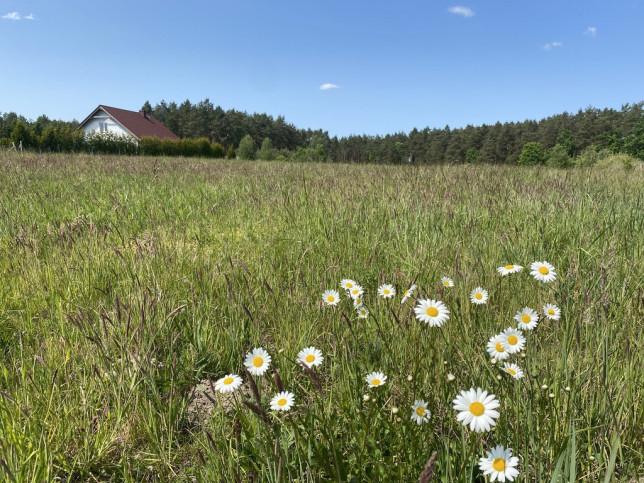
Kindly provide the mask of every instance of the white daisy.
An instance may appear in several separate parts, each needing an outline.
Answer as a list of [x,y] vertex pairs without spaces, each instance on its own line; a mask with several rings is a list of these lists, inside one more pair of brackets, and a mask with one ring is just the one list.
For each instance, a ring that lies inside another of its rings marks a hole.
[[503,344],[504,337],[501,333],[490,338],[487,344],[487,350],[491,357],[497,360],[504,360],[508,358],[510,354]]
[[517,353],[523,350],[526,340],[521,331],[513,328],[507,328],[500,334],[501,338],[501,343],[509,354]]
[[420,299],[414,310],[416,314],[417,319],[422,322],[428,323],[431,327],[436,326],[440,327],[445,321],[449,319],[449,311],[443,302],[430,299]]
[[553,304],[547,304],[543,306],[543,312],[545,316],[549,319],[554,320],[559,320],[561,315],[561,309],[555,305]]
[[363,287],[357,284],[355,284],[349,291],[351,298],[355,300],[357,298],[361,296],[364,292],[364,291]]
[[363,306],[359,308],[357,312],[358,314],[358,318],[364,319],[368,317],[370,311]]
[[233,374],[229,374],[220,379],[216,381],[215,385],[215,389],[221,393],[231,392],[237,389],[242,383],[242,379],[240,376]]
[[538,322],[538,316],[537,312],[532,309],[528,307],[524,307],[522,310],[518,311],[514,318],[518,323],[519,329],[526,330],[533,330],[537,326]]
[[448,288],[450,288],[454,287],[454,283],[452,279],[448,277],[442,277],[441,282],[442,285]]
[[394,287],[390,284],[382,284],[378,289],[378,295],[384,298],[390,298],[394,296],[396,292]]
[[523,377],[524,377],[524,373],[520,367],[516,364],[512,363],[507,363],[507,361],[504,365],[503,370],[509,374],[517,380]]
[[416,422],[419,425],[428,422],[431,416],[431,412],[428,410],[427,405],[428,403],[423,400],[415,400],[411,408],[412,409],[411,420]]
[[480,458],[479,467],[484,475],[490,475],[490,481],[493,482],[497,480],[504,483],[507,480],[512,481],[520,474],[516,467],[519,462],[519,458],[512,455],[512,449],[498,445],[490,451],[486,451],[486,457]]
[[357,297],[353,299],[353,304],[356,309],[360,309],[363,305],[362,297],[360,296]]
[[297,360],[309,367],[317,366],[321,364],[324,358],[320,350],[315,348],[316,347],[311,346],[300,351],[297,356]]
[[277,393],[271,400],[270,405],[271,410],[284,411],[288,411],[293,407],[294,403],[294,394],[287,391]]
[[537,280],[546,283],[556,280],[556,274],[555,269],[552,265],[545,261],[541,262],[537,261],[531,264],[531,275]]
[[481,287],[477,287],[471,292],[470,297],[472,303],[477,304],[484,304],[487,302],[488,298],[488,292]]
[[271,361],[271,357],[264,349],[260,347],[261,348],[254,348],[253,351],[249,352],[246,356],[244,363],[245,366],[252,375],[258,376],[262,376],[267,370],[269,366]]
[[342,279],[340,283],[341,288],[343,288],[348,291],[349,290],[358,284],[353,280],[349,279]]
[[406,291],[403,296],[402,301],[401,299],[401,304],[404,304],[413,294],[417,287],[415,284],[412,284]]
[[523,270],[523,267],[519,265],[514,265],[510,264],[505,266],[497,268],[497,272],[502,276],[505,276],[509,274],[516,273],[517,273]]
[[381,372],[372,372],[366,376],[366,381],[369,387],[377,387],[383,385],[388,377]]
[[487,391],[483,391],[479,388],[476,389],[472,388],[467,391],[463,391],[453,400],[453,409],[460,411],[456,418],[464,425],[469,425],[471,430],[478,432],[489,431],[496,423],[495,419],[499,417],[499,412],[495,410],[500,404],[493,394],[488,395]]
[[323,292],[322,297],[324,301],[325,304],[330,305],[337,305],[340,301],[340,297],[338,292],[334,290],[327,290]]

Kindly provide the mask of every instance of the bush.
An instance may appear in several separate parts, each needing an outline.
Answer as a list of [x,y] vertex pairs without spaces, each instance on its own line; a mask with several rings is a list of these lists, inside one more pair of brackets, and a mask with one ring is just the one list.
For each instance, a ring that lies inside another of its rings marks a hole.
[[138,141],[131,136],[107,132],[100,133],[95,131],[90,133],[85,136],[85,149],[92,153],[111,154],[137,154],[138,150]]
[[467,163],[475,164],[479,162],[478,161],[480,155],[480,151],[475,148],[471,148],[466,152],[465,161]]
[[560,168],[569,168],[572,164],[572,159],[568,153],[569,151],[567,147],[560,144],[558,144],[548,151],[548,156],[546,161],[546,165],[551,167]]
[[255,143],[253,139],[250,135],[246,135],[240,142],[237,151],[237,155],[240,159],[251,160],[255,159],[256,147]]
[[257,155],[258,159],[266,160],[271,161],[275,159],[277,153],[273,146],[272,142],[269,138],[265,138],[262,143],[262,145]]
[[519,157],[518,164],[521,165],[539,165],[544,163],[546,158],[545,154],[540,143],[536,142],[529,142],[524,145],[524,147]]
[[612,153],[607,149],[598,149],[598,147],[593,146],[589,146],[578,156],[573,160],[573,164],[577,167],[583,168],[586,167],[590,167],[594,165],[598,162],[612,155]]
[[233,145],[230,145],[226,153],[226,159],[234,159],[235,157],[235,149]]

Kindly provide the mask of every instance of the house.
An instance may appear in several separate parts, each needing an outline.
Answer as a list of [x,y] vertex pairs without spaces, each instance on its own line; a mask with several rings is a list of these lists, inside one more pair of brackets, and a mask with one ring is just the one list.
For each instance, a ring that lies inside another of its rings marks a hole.
[[117,135],[133,136],[137,141],[143,137],[156,137],[160,139],[168,138],[177,140],[180,139],[153,116],[143,111],[136,112],[102,105],[99,105],[87,118],[80,123],[79,128],[84,130],[87,135],[94,132],[101,133],[113,133]]

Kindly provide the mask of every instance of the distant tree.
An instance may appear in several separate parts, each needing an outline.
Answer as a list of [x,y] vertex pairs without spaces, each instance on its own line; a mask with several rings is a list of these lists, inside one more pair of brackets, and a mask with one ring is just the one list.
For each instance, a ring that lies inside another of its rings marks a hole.
[[153,110],[153,109],[149,101],[146,100],[144,104],[141,109],[141,110],[145,112],[145,113],[152,114]]
[[28,148],[35,147],[35,136],[25,121],[19,120],[15,125],[11,133],[10,138],[13,143],[18,147],[22,141],[23,148]]
[[251,160],[255,159],[256,149],[255,140],[248,134],[242,138],[237,149],[237,155],[240,159]]
[[478,161],[480,154],[479,150],[475,148],[470,148],[466,153],[465,159],[466,163],[470,163],[474,164],[479,162]]
[[260,149],[257,154],[257,158],[262,160],[266,160],[270,161],[275,159],[277,153],[273,146],[271,139],[267,137],[263,141]]
[[235,157],[235,150],[233,145],[230,145],[226,153],[226,159],[234,159]]
[[577,147],[573,138],[572,132],[566,129],[562,131],[556,140],[556,145],[559,145],[563,147],[568,155],[573,157],[576,151]]
[[557,144],[547,152],[546,166],[547,165],[551,167],[564,168],[569,168],[572,164],[572,159],[568,152],[567,148],[561,144]]
[[524,145],[522,152],[519,157],[518,164],[521,165],[537,165],[545,163],[546,156],[540,143],[536,142],[529,142]]

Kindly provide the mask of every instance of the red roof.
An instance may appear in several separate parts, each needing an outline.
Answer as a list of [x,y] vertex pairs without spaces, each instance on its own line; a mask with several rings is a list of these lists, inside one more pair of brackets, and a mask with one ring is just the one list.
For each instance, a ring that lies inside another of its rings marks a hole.
[[99,109],[103,110],[134,136],[139,139],[143,137],[156,137],[160,139],[166,138],[175,139],[180,139],[153,116],[142,111],[137,112],[101,105],[99,105],[85,120],[80,123],[79,127],[81,127],[91,119]]

